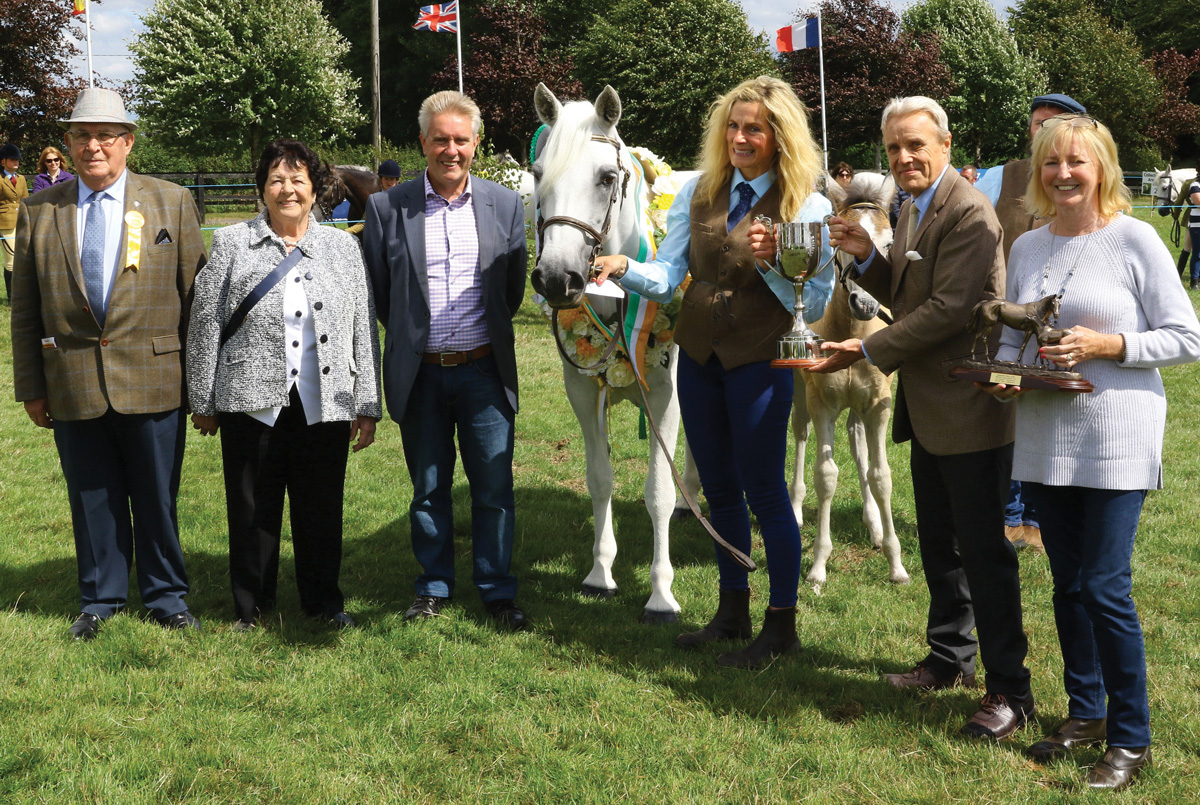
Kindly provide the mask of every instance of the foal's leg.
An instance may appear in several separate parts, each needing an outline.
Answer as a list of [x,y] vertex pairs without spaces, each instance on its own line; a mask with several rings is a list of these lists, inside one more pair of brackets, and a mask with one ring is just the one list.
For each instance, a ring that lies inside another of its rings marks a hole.
[[806,495],[805,468],[806,447],[810,432],[810,421],[807,400],[807,373],[798,369],[794,370],[795,390],[791,421],[792,434],[796,445],[795,463],[790,491],[790,499],[798,525],[803,527],[803,501]]
[[833,454],[837,416],[839,412],[823,406],[810,406],[810,413],[817,438],[818,452],[814,464],[814,482],[818,504],[818,523],[817,534],[813,547],[813,564],[806,578],[809,583],[819,586],[826,582],[826,565],[832,551],[830,518],[832,501],[834,496],[839,472]]
[[879,507],[871,490],[868,476],[870,471],[869,452],[866,439],[866,428],[856,409],[852,407],[849,412],[846,425],[849,449],[857,471],[863,508],[862,521],[868,530],[871,546],[877,549],[881,547],[883,535]]
[[869,459],[868,479],[873,497],[878,506],[882,532],[881,547],[889,565],[889,576],[891,581],[898,584],[908,583],[909,577],[902,563],[900,543],[895,533],[891,506],[892,482],[890,467],[887,460],[887,436],[892,407],[892,400],[890,394],[885,398],[878,398],[876,403],[862,415],[866,430]]

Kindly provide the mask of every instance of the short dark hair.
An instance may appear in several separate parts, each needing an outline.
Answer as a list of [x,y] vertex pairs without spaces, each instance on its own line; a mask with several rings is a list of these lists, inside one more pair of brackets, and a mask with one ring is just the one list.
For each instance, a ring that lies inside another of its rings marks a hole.
[[314,195],[319,195],[327,177],[324,166],[319,156],[305,144],[295,139],[281,138],[268,143],[263,152],[255,172],[255,181],[259,197],[263,198],[266,181],[270,170],[281,163],[294,168],[304,167],[307,171],[314,190]]

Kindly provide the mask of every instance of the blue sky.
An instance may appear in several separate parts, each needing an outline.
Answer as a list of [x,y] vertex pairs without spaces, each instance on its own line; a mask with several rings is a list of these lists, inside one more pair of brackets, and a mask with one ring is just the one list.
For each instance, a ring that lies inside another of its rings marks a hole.
[[[104,0],[101,4],[94,6],[92,39],[93,63],[96,72],[113,81],[127,80],[132,76],[132,66],[128,54],[128,41],[142,28],[139,17],[147,12],[152,5],[152,0]],[[790,23],[797,8],[811,9],[816,7],[816,2],[791,3],[786,0],[742,0],[752,29],[766,31],[770,42],[774,42],[774,31]],[[86,74],[86,58],[82,55],[74,61],[77,74]],[[1001,13],[1011,0],[990,0]],[[897,9],[909,4],[904,0],[887,0]],[[72,25],[81,31],[81,22],[77,21]]]

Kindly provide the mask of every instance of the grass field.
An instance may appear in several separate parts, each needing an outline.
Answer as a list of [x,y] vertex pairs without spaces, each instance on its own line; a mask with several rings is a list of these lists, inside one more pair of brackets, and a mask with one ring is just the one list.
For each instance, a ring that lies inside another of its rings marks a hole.
[[[671,645],[676,632],[704,622],[716,605],[716,578],[711,544],[694,522],[673,529],[674,592],[684,608],[681,627],[645,627],[638,622],[649,588],[650,529],[641,499],[647,444],[637,440],[636,408],[613,410],[619,596],[609,602],[583,598],[578,588],[591,563],[591,526],[581,439],[561,387],[560,365],[543,318],[528,301],[517,318],[522,399],[515,458],[518,514],[514,564],[533,629],[515,636],[492,630],[469,580],[469,499],[464,480],[455,488],[460,585],[447,617],[431,623],[402,624],[417,569],[408,544],[409,485],[396,424],[383,422],[376,445],[350,459],[342,584],[360,628],[339,635],[299,614],[289,543],[285,542],[278,614],[254,635],[233,633],[218,441],[189,434],[179,511],[192,591],[188,601],[206,628],[198,635],[169,634],[139,617],[138,597],[88,645],[69,642],[65,632],[79,605],[69,512],[50,432],[35,429],[12,400],[11,373],[0,372],[0,544],[0,803],[754,802],[919,803],[1196,802],[1200,788],[1200,573],[1197,435],[1200,431],[1200,365],[1164,370],[1170,405],[1165,447],[1166,489],[1148,497],[1134,559],[1135,595],[1146,631],[1156,763],[1132,789],[1116,796],[1091,795],[1080,782],[1099,750],[1045,768],[1029,763],[1019,751],[1066,716],[1046,557],[1022,553],[1022,580],[1038,722],[1001,747],[968,743],[955,736],[978,699],[962,691],[909,695],[883,687],[878,674],[904,669],[922,656],[927,597],[917,547],[906,446],[891,446],[896,523],[912,585],[888,584],[886,562],[869,547],[844,446],[838,446],[843,482],[834,506],[835,546],[829,581],[819,595],[802,586],[797,618],[804,651],[754,673],[719,668],[713,651],[681,652]],[[0,308],[0,366],[10,366],[7,308]],[[766,575],[752,576],[757,621],[765,604]],[[816,519],[810,496],[803,536],[811,543]]]

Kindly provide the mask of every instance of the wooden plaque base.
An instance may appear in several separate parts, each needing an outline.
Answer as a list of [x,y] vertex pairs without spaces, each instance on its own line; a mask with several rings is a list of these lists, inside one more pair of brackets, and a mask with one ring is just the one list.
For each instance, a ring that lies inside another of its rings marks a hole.
[[773,359],[770,364],[772,368],[797,368],[808,369],[823,362],[824,359],[802,358],[797,358],[793,359]]
[[966,380],[1019,386],[1025,389],[1035,389],[1079,393],[1089,393],[1094,391],[1094,385],[1082,377],[1080,373],[1061,370],[1051,370],[1009,362],[995,362],[965,361],[951,370],[952,376]]

